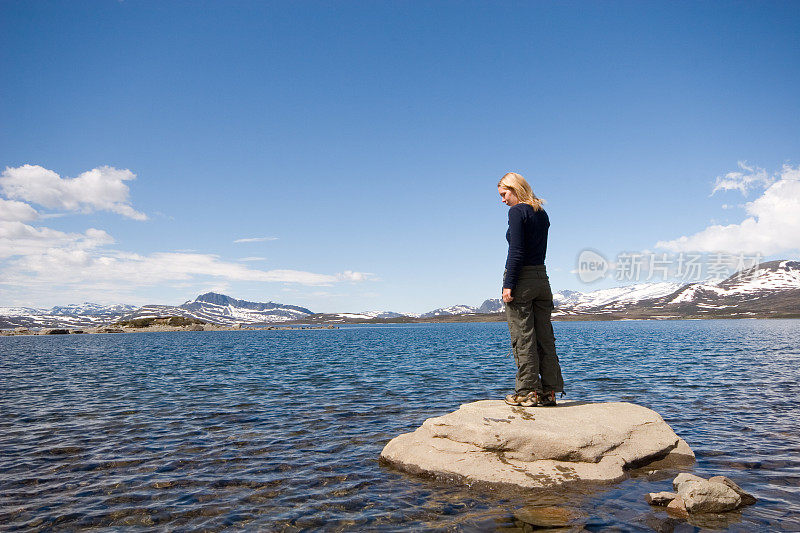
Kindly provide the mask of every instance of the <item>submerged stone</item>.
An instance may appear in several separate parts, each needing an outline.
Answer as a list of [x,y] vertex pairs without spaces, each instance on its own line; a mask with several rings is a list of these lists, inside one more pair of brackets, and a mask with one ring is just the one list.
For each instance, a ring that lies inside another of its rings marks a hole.
[[757,499],[749,493],[743,490],[740,486],[730,479],[725,476],[714,476],[708,479],[711,482],[723,483],[734,491],[740,496],[742,505],[751,505],[756,503]]
[[565,527],[569,525],[577,516],[574,512],[564,508],[553,506],[532,506],[518,509],[514,511],[513,515],[519,521],[537,528],[550,528]]
[[693,461],[694,455],[688,446],[655,411],[635,404],[624,402],[597,403],[566,401],[555,407],[528,408],[507,406],[502,400],[483,400],[463,405],[456,411],[440,417],[428,419],[414,432],[401,435],[391,440],[380,453],[382,460],[400,469],[414,473],[436,474],[492,483],[507,483],[531,488],[551,486],[578,481],[606,482],[624,479],[626,467],[641,466],[670,455]]
[[706,480],[686,482],[682,484],[678,490],[678,494],[684,502],[688,512],[693,513],[703,512],[708,513],[716,513],[730,511],[736,509],[741,503],[741,497],[732,489],[723,483],[719,483]]
[[668,514],[678,517],[683,518],[687,518],[689,515],[685,503],[680,495],[677,495],[674,499],[667,504],[666,509]]
[[677,492],[683,484],[693,482],[705,481],[705,479],[701,477],[697,476],[693,474],[683,472],[677,475],[673,482],[673,487]]
[[656,506],[664,506],[668,505],[671,501],[675,499],[677,494],[673,492],[662,491],[664,492],[650,493],[645,496],[646,503]]

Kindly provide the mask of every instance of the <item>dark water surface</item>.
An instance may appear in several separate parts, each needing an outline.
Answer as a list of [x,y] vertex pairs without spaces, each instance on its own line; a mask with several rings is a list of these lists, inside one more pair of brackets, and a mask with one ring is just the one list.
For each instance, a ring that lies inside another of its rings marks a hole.
[[758,496],[760,502],[719,520],[684,522],[644,503],[644,493],[670,489],[675,472],[633,472],[631,478],[615,485],[544,491],[467,487],[402,474],[377,463],[381,448],[395,435],[416,429],[426,418],[450,412],[465,402],[502,396],[513,387],[514,368],[505,324],[444,324],[344,328],[336,330],[197,332],[0,338],[0,530],[37,530],[93,528],[103,530],[404,530],[523,531],[519,518],[540,511],[549,516],[567,516],[576,531],[691,531],[706,527],[745,531],[800,531],[800,320],[706,321],[555,323],[557,341],[569,399],[632,401],[657,410],[697,453],[696,475],[727,475]]

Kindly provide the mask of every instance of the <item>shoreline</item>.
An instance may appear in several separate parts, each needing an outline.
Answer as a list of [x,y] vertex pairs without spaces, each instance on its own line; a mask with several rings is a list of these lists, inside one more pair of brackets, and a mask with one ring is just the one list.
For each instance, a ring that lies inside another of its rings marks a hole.
[[112,326],[96,326],[89,328],[41,328],[37,329],[21,328],[16,328],[12,330],[0,330],[0,336],[35,336],[52,335],[105,334],[138,333],[187,332],[218,331],[251,331],[274,330],[309,330],[338,329],[337,325],[282,325],[246,326],[241,327],[212,324],[203,324],[192,326],[177,326],[155,325],[146,327]]
[[[155,324],[143,327],[119,326],[115,325],[93,326],[88,328],[74,327],[35,328],[17,327],[13,329],[0,329],[0,336],[29,336],[71,334],[100,334],[217,331],[319,330],[338,329],[342,326],[361,325],[415,324],[438,323],[483,323],[506,322],[505,313],[485,314],[455,315],[428,318],[402,317],[383,319],[360,320],[356,319],[330,319],[315,321],[290,321],[272,324],[237,325],[230,326],[207,323],[182,326],[172,326],[161,324]],[[553,316],[552,322],[624,322],[633,321],[724,320],[787,319],[800,319],[799,313],[777,313],[765,315],[755,315],[747,313],[737,313],[715,316],[630,316],[623,314],[590,314]]]
[[[772,318],[785,319],[795,319],[800,318],[800,310],[793,312],[754,313],[749,311],[712,314],[665,315],[642,313],[604,313],[556,314],[552,315],[552,321],[611,321],[650,320],[654,321],[675,320],[739,319],[768,319]],[[383,324],[424,323],[459,323],[482,322],[506,322],[505,312],[500,313],[478,313],[459,315],[449,315],[425,318],[411,317],[401,317],[381,319],[350,319],[338,317],[334,315],[323,315],[313,316],[301,321],[289,321],[281,323],[288,325],[323,325]]]

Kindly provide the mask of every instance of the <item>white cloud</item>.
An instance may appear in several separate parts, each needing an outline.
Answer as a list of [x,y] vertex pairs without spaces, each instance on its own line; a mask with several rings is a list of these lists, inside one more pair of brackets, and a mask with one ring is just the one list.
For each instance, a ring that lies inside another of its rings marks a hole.
[[264,261],[268,258],[262,257],[250,256],[252,257],[245,257],[238,259],[238,261],[243,262],[255,262]]
[[373,275],[370,273],[359,272],[347,270],[336,275],[337,279],[344,281],[352,281],[356,282],[365,281]]
[[770,185],[774,182],[774,178],[768,175],[765,170],[757,167],[748,166],[745,161],[739,161],[738,164],[740,171],[729,172],[723,176],[718,176],[711,194],[712,195],[719,191],[737,190],[746,196],[750,189],[756,186],[761,186],[766,187]]
[[88,248],[74,247],[48,248],[38,253],[24,256],[11,262],[11,268],[4,273],[6,277],[18,279],[21,284],[30,281],[56,283],[91,283],[111,281],[142,286],[147,286],[179,280],[189,280],[198,277],[211,277],[232,281],[250,281],[295,283],[307,285],[326,285],[338,281],[336,276],[293,270],[271,270],[267,271],[251,269],[239,264],[223,261],[216,256],[208,254],[165,252],[143,255],[132,253],[110,251],[103,253],[92,253]]
[[[107,302],[109,294],[134,294],[139,287],[211,286],[225,289],[233,282],[260,282],[325,287],[346,281],[364,281],[370,274],[348,271],[337,274],[325,274],[287,269],[259,270],[242,263],[266,260],[262,257],[245,257],[238,261],[226,261],[216,255],[187,250],[141,254],[110,248],[115,241],[107,232],[92,227],[82,232],[66,232],[39,225],[51,214],[40,214],[27,201],[48,208],[88,213],[97,210],[112,211],[131,218],[144,220],[147,216],[134,210],[128,201],[128,187],[124,182],[136,178],[132,171],[101,167],[82,174],[74,179],[62,178],[54,172],[36,165],[26,165],[16,168],[7,168],[0,176],[0,189],[8,198],[0,198],[0,286],[6,287],[21,299],[34,297],[49,298],[54,294],[72,295],[81,294],[100,296]],[[273,237],[251,237],[239,239],[235,242],[263,242],[277,239]]]
[[0,176],[0,187],[8,198],[28,201],[50,209],[61,209],[86,212],[101,211],[110,211],[137,220],[147,220],[147,215],[137,211],[130,205],[128,197],[129,191],[128,186],[123,182],[135,179],[136,175],[129,170],[104,166],[85,172],[74,178],[62,178],[55,172],[36,165],[25,165],[14,168],[7,167]]
[[36,256],[54,249],[69,253],[80,253],[113,243],[113,238],[104,231],[92,228],[83,233],[68,233],[44,227],[39,228],[28,225],[18,221],[0,221],[0,259],[18,256]]
[[38,212],[28,204],[19,201],[7,200],[0,197],[0,221],[18,221],[22,222],[26,221],[30,221],[38,218]]
[[47,285],[62,288],[73,285],[83,287],[89,292],[102,287],[112,291],[115,287],[124,287],[126,291],[135,286],[155,286],[166,283],[172,284],[189,281],[221,283],[240,281],[299,284],[309,286],[329,286],[345,280],[360,281],[367,278],[365,274],[351,271],[333,275],[286,269],[261,270],[250,268],[240,263],[225,261],[215,255],[184,251],[142,254],[106,249],[115,240],[105,231],[91,228],[82,233],[68,233],[45,227],[36,227],[17,221],[2,221],[0,227],[0,277],[4,284],[27,287]]
[[253,237],[249,238],[243,238],[237,239],[232,242],[236,243],[249,243],[260,242],[273,241],[278,239],[275,237]]
[[[712,225],[695,234],[657,243],[657,247],[674,251],[714,252],[721,251],[741,253],[757,253],[765,256],[774,254],[800,251],[800,166],[794,168],[785,164],[775,177],[767,177],[762,183],[771,183],[759,198],[744,205],[748,216],[741,223],[728,225]],[[750,185],[745,185],[741,188],[730,186],[745,193]],[[743,184],[747,180],[739,180]]]

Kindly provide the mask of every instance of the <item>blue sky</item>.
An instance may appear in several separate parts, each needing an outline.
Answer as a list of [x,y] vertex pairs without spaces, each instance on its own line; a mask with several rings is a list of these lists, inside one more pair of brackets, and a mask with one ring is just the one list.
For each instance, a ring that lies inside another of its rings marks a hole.
[[505,171],[520,171],[546,201],[552,225],[546,262],[554,289],[590,290],[622,283],[612,276],[590,285],[575,276],[577,255],[586,247],[599,251],[612,262],[622,252],[727,252],[775,258],[797,258],[800,248],[800,104],[800,5],[795,2],[147,2],[0,2],[0,200],[0,305],[46,306],[86,301],[178,304],[212,288],[243,299],[302,305],[321,312],[378,309],[417,312],[499,296],[506,246],[507,209],[499,200],[495,183]]

